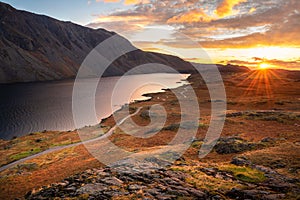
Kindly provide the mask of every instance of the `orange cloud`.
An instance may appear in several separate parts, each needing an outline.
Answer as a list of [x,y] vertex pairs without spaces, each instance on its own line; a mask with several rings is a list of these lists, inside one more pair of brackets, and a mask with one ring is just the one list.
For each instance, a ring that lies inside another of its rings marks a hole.
[[137,4],[141,2],[140,0],[125,0],[124,3],[126,5]]
[[[257,4],[250,1],[236,8],[239,3],[247,1],[245,0],[221,0],[217,5],[213,5],[207,2],[196,5],[199,0],[190,0],[187,2],[196,2],[189,7],[185,7],[186,0],[171,0],[169,1],[151,1],[150,6],[146,6],[141,3],[137,4],[127,10],[118,11],[107,16],[102,16],[87,26],[96,28],[101,27],[118,32],[129,30],[139,30],[146,26],[166,25],[166,22],[176,30],[198,41],[202,47],[211,49],[216,48],[228,49],[249,48],[264,46],[274,46],[300,48],[300,23],[299,19],[300,1],[292,0],[288,1],[272,0],[273,2]],[[158,45],[162,43],[167,46],[179,48],[195,48],[186,42],[176,38],[170,41],[160,41]],[[233,13],[237,12],[236,9],[240,9],[240,14],[235,16],[224,18],[217,15],[217,11],[221,15]],[[134,2],[131,0],[123,0],[122,3],[129,1]],[[144,2],[148,0],[140,0]],[[176,9],[172,8],[176,5]],[[175,26],[178,24],[182,26]]]
[[125,16],[121,15],[121,16],[116,15],[112,15],[110,16],[98,16],[98,19],[94,22],[87,25],[86,26],[93,28],[104,28],[108,30],[114,31],[119,33],[131,31],[138,31],[142,29],[146,26],[152,23],[151,18],[150,20],[147,16],[139,15],[132,15],[134,16],[129,15]]
[[202,22],[209,22],[213,19],[205,13],[202,9],[194,9],[187,13],[181,14],[183,15],[175,16],[173,17],[168,20],[167,23],[185,23]]
[[233,14],[234,14],[234,12],[233,7],[243,2],[247,2],[247,0],[223,0],[217,7],[216,11],[215,9],[215,14],[216,14],[220,17],[224,17],[229,16]]
[[294,69],[299,70],[300,68],[300,64],[299,60],[286,60],[270,59],[270,60],[263,58],[259,58],[255,57],[255,58],[249,60],[249,61],[238,60],[234,60],[222,61],[228,64],[244,66],[251,67],[257,67],[261,62],[266,63],[272,67],[273,68],[289,69],[292,70]]
[[138,22],[147,22],[148,18],[145,16],[139,15],[133,16],[127,15],[129,16],[99,16],[97,20],[97,22],[107,22],[124,21],[130,21],[135,23]]

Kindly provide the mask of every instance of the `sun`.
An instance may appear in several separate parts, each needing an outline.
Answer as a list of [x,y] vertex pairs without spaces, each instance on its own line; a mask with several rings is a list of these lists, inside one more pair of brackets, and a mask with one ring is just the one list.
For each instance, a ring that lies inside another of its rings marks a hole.
[[260,70],[261,68],[262,70],[270,68],[270,65],[266,63],[261,63],[258,65]]

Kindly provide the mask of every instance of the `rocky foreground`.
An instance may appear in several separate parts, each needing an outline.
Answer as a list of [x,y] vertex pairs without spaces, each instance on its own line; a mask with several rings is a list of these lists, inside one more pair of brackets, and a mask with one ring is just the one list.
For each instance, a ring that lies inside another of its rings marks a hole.
[[[264,84],[254,89],[248,88],[256,80],[248,79],[249,74],[223,74],[227,97],[227,108],[225,124],[220,138],[214,148],[206,157],[199,159],[199,152],[206,135],[211,117],[211,101],[207,88],[203,86],[201,77],[192,75],[189,80],[197,95],[201,112],[197,134],[189,148],[180,159],[161,168],[161,161],[154,159],[139,161],[126,160],[110,167],[106,167],[90,154],[83,145],[65,149],[36,157],[0,172],[0,199],[267,199],[300,199],[300,142],[299,137],[300,125],[299,79],[292,79],[279,73],[284,84],[276,78],[271,79],[272,98],[262,89],[266,87],[264,80],[257,80],[258,84]],[[148,115],[144,116],[152,105],[161,104],[165,107],[168,117],[164,127],[157,135],[146,139],[134,137],[127,134],[120,129],[116,129],[108,139],[117,146],[131,152],[144,153],[167,144],[176,135],[181,119],[181,110],[174,94],[169,89],[163,93],[151,94],[151,100],[133,103],[129,105],[132,111],[142,107],[141,111],[131,118],[140,126],[147,126],[150,122]],[[69,145],[81,141],[76,131],[67,132],[51,131],[52,132],[35,133],[8,141],[0,141],[0,162],[2,166],[22,158],[53,147]],[[107,131],[116,124],[111,116],[100,124]],[[120,110],[119,114],[127,116],[127,112]],[[184,103],[188,104],[190,99],[186,98]],[[169,151],[165,156],[173,156]],[[190,96],[189,90],[184,94]],[[95,131],[92,126],[88,130]],[[156,116],[162,115],[157,111]],[[177,90],[184,89],[184,86]]]
[[[63,199],[67,198],[76,199],[157,199],[165,200],[168,199],[260,199],[268,200],[283,199],[295,199],[300,192],[300,179],[290,178],[280,174],[268,167],[253,164],[246,156],[236,156],[232,160],[230,165],[221,167],[210,167],[204,166],[199,163],[187,164],[182,159],[176,162],[176,164],[165,167],[161,167],[161,160],[151,159],[146,161],[126,160],[120,162],[113,166],[99,169],[90,169],[65,179],[61,182],[42,187],[40,190],[34,190],[28,193],[25,197],[27,199]],[[215,149],[221,154],[227,154],[229,149],[241,152],[253,147],[254,143],[241,142],[241,138],[222,138]],[[255,145],[259,147],[264,143],[269,142],[269,138]],[[215,187],[208,187],[209,183]]]

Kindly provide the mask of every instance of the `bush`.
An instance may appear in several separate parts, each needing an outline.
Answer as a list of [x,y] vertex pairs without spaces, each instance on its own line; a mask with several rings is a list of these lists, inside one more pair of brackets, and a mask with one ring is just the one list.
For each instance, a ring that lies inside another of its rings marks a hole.
[[264,175],[264,173],[252,168],[248,167],[242,167],[238,166],[228,165],[229,166],[225,166],[221,167],[221,171],[222,170],[232,173],[236,179],[245,182],[254,183],[263,182],[266,178]]
[[15,161],[15,160],[19,160],[26,157],[36,154],[42,151],[41,150],[40,148],[34,148],[36,149],[32,149],[28,151],[22,152],[21,153],[10,156],[11,159]]

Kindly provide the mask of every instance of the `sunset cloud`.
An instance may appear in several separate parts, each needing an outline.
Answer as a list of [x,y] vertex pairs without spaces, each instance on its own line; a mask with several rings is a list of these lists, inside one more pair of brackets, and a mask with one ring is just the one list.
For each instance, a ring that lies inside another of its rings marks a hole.
[[140,0],[125,0],[124,3],[126,5],[137,4],[143,2]]
[[120,15],[102,16],[98,16],[98,18],[96,22],[86,25],[92,28],[96,28],[103,27],[109,30],[117,30],[118,33],[126,32],[131,31],[137,31],[143,29],[143,27],[152,23],[146,16],[135,14],[131,14],[133,15],[125,15],[127,16]]
[[[132,29],[140,30],[141,27],[163,25],[175,25],[176,30],[192,38],[198,40],[201,45],[206,48],[236,48],[260,46],[264,45],[281,46],[286,45],[296,47],[300,46],[300,22],[299,18],[300,8],[300,1],[292,0],[287,1],[277,0],[267,0],[263,2],[256,0],[225,0],[216,5],[210,2],[204,3],[200,1],[188,0],[170,0],[166,1],[151,1],[151,4],[143,2],[130,9],[112,13],[106,16],[99,16],[96,21],[88,25],[95,28],[99,27],[110,28],[117,32],[124,29],[124,23]],[[228,18],[223,18],[213,17],[213,13],[217,11],[219,15],[223,16],[228,14],[234,8],[240,9],[240,14],[236,16]],[[165,43],[172,45],[176,43],[174,41]]]
[[224,17],[232,15],[236,13],[238,11],[234,11],[233,7],[234,8],[237,5],[244,2],[247,2],[247,0],[224,0],[217,6],[217,10],[216,8],[215,13],[220,17]]
[[167,23],[185,23],[202,22],[209,22],[213,19],[208,15],[201,9],[195,9],[183,14],[182,15],[171,17],[173,18],[168,19]]
[[238,60],[234,60],[224,61],[224,63],[235,65],[245,66],[250,67],[256,68],[262,62],[267,64],[270,65],[271,68],[290,69],[291,70],[296,69],[300,69],[300,61],[298,60],[294,60],[286,61],[275,59],[269,59],[254,57],[256,58],[252,58],[252,60],[246,61]]
[[[130,0],[118,1],[131,6],[126,9],[121,9],[104,16],[98,16],[96,20],[87,26],[95,28],[101,27],[118,32],[126,31],[139,32],[148,27],[161,27],[172,26],[174,32],[178,32],[190,38],[207,50],[212,49],[233,49],[267,47],[283,47],[300,48],[300,1],[296,0],[220,0],[216,1],[190,0],[168,0],[164,1],[154,0],[148,1]],[[158,49],[162,46],[173,48],[191,49],[195,48],[195,44],[190,44],[187,40],[174,36],[166,38],[162,38],[158,41],[152,41],[146,42],[147,36],[145,36],[145,40],[141,41],[130,38],[137,46],[146,49]]]

